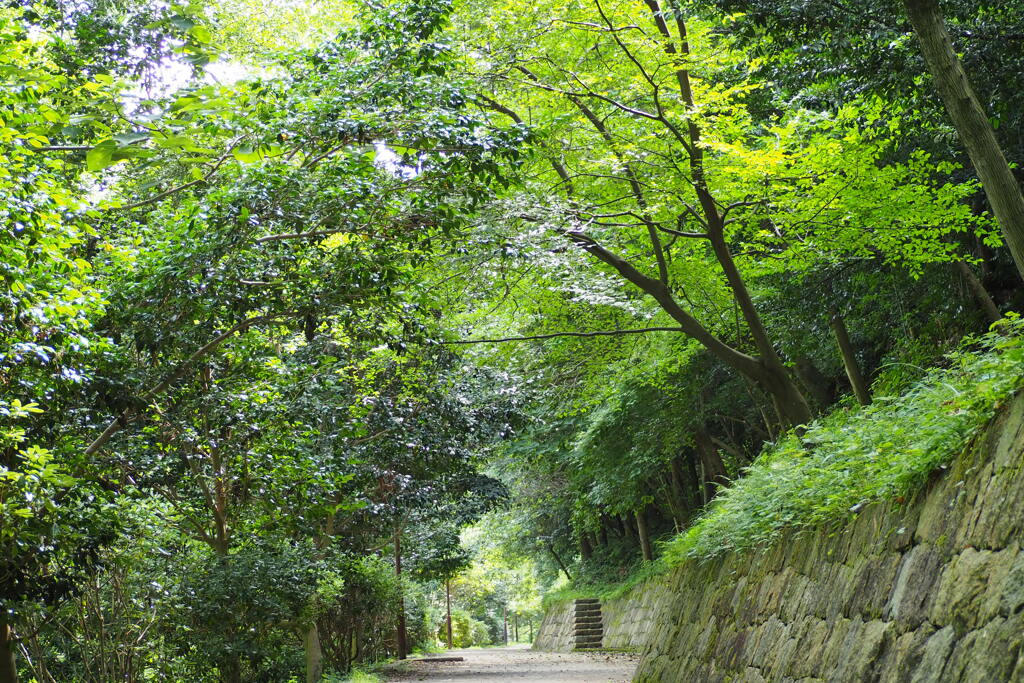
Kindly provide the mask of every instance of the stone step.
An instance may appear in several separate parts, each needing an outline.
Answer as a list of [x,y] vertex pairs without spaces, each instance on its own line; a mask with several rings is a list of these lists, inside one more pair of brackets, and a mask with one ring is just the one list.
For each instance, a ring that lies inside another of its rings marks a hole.
[[589,614],[600,614],[601,610],[600,606],[578,606],[574,611],[576,615]]
[[599,615],[590,616],[576,617],[575,622],[576,625],[591,624],[600,624],[602,621],[602,617]]
[[578,605],[600,604],[600,600],[597,598],[579,598],[574,600],[575,604]]
[[592,629],[576,629],[574,633],[577,638],[582,637],[591,636],[595,635],[599,637],[603,635],[603,630],[600,627]]
[[602,643],[602,638],[598,637],[599,638],[584,639],[580,639],[575,641],[575,647],[601,647]]

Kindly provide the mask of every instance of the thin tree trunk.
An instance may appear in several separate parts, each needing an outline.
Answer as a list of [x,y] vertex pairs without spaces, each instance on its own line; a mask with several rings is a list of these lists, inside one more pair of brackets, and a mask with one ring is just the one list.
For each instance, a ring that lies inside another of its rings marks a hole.
[[508,644],[508,624],[507,603],[503,603],[503,635],[504,645],[507,646]]
[[634,543],[639,544],[639,540],[633,525],[633,520],[628,519],[628,517],[624,516],[617,518],[623,532],[623,537]]
[[833,310],[830,316],[830,324],[833,330],[842,358],[846,373],[856,396],[861,405],[870,405],[872,401],[869,388],[862,373],[845,324],[841,316]]
[[306,683],[320,683],[323,677],[323,654],[317,625],[314,621],[306,631],[305,639]]
[[653,554],[650,540],[648,527],[644,509],[640,507],[634,514],[636,522],[640,545],[644,561],[653,561]]
[[398,620],[396,632],[396,638],[397,658],[401,660],[407,658],[408,649],[406,623],[404,599],[404,592],[401,587],[401,528],[396,528],[394,535],[394,547],[395,569],[399,582]]
[[447,645],[448,649],[453,649],[453,633],[451,607],[451,581],[449,577],[446,581],[446,625]]
[[[707,490],[703,485],[701,477],[698,470],[696,457],[688,457],[686,460],[687,469],[689,470],[690,480],[693,485],[692,490],[696,491],[698,506],[707,504],[711,500],[707,495]],[[694,455],[699,456],[694,449]]]
[[[700,127],[693,117],[687,117],[689,144],[686,148],[694,189],[706,223],[707,236],[749,330],[760,355],[758,371],[747,375],[754,380],[771,396],[786,426],[796,427],[810,421],[811,412],[806,400],[781,361],[770,339],[744,280],[739,272],[725,238],[725,221],[707,181],[704,162],[704,147]],[[645,0],[663,40],[666,54],[688,57],[690,53],[687,26],[676,0],[669,0],[670,12],[663,11],[658,0]],[[691,110],[696,105],[688,69],[681,67],[676,70],[676,78],[683,103]],[[667,19],[673,15],[679,42],[677,46],[671,34]]]
[[581,532],[579,536],[579,541],[580,551],[582,559],[586,561],[592,559],[592,548],[589,540],[585,532]]
[[572,577],[559,555],[555,550],[552,544],[549,543],[547,547],[557,564],[564,574],[569,581],[572,582]]
[[0,683],[18,683],[18,678],[16,660],[16,645],[11,627],[6,614],[0,612]]
[[728,482],[727,472],[717,448],[707,433],[699,429],[695,434],[695,441],[704,474],[704,486],[706,502],[713,499],[719,487],[725,486]]
[[690,515],[691,510],[685,487],[685,478],[680,461],[679,457],[675,457],[670,461],[671,477],[671,485],[672,495],[674,502],[674,515],[677,532],[682,530]]
[[518,613],[514,611],[513,616],[513,630],[514,642],[519,642],[518,619]]
[[969,265],[962,261],[957,261],[955,265],[990,324],[997,322],[1002,318],[1002,316],[996,304],[980,279]]
[[945,105],[946,110],[969,154],[1020,274],[1024,278],[1024,195],[1004,156],[988,118],[954,49],[937,0],[904,0],[904,4],[937,89]]

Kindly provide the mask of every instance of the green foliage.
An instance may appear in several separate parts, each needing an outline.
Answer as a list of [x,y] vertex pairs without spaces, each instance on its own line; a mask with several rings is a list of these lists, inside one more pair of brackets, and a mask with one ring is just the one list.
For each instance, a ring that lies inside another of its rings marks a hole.
[[315,601],[315,612],[323,647],[333,667],[340,671],[347,670],[355,658],[352,651],[352,638],[355,633],[359,634],[360,661],[372,662],[383,658],[390,652],[398,610],[398,599],[402,589],[393,567],[378,557],[349,557],[336,557],[331,564],[331,573],[321,582]]
[[[459,648],[487,645],[491,642],[487,624],[482,621],[473,618],[469,612],[459,609],[453,609],[452,618],[453,646]],[[437,634],[438,639],[444,642],[446,638],[446,624],[443,622]]]
[[[793,32],[809,23],[760,0],[718,0],[751,16],[680,2],[663,18],[638,2],[382,0],[43,1],[0,8],[0,614],[16,631],[20,674],[42,680],[293,680],[303,665],[303,643],[315,624],[331,675],[395,654],[400,609],[413,647],[436,648],[450,586],[459,645],[501,641],[504,617],[536,619],[543,587],[572,584],[559,595],[610,595],[675,561],[766,544],[783,528],[833,524],[871,501],[904,495],[967,440],[1018,385],[1022,352],[1017,321],[931,369],[939,356],[980,325],[972,267],[1002,310],[1012,309],[1020,288],[999,275],[1006,259],[970,174],[929,104],[914,96],[887,97],[879,83],[919,84],[884,70],[865,88],[841,91],[884,54],[858,55],[856,48],[889,40],[886,30],[802,53]],[[876,406],[852,410],[828,322],[833,311],[846,318],[858,360],[874,382]],[[778,437],[786,406],[772,399],[789,369],[827,415],[798,436]],[[874,10],[891,22],[891,8],[807,0],[825,16],[824,36],[846,36]],[[657,540],[684,530],[730,474],[744,473],[657,562],[640,561],[640,532]],[[1016,92],[985,68],[1000,131],[1017,140]],[[1011,26],[1020,9],[981,9],[956,1],[953,25]],[[685,22],[689,46],[667,49],[660,18]],[[913,60],[901,26],[887,52]],[[1011,58],[995,40],[965,54]],[[642,335],[557,336],[649,328],[674,328]],[[530,340],[462,346],[467,339],[522,336]],[[688,314],[698,327],[692,339],[674,329]],[[851,59],[851,73],[830,63],[838,54]]]
[[221,671],[242,670],[244,679],[283,678],[301,666],[301,654],[290,626],[299,626],[297,617],[311,600],[323,570],[319,567],[310,548],[281,543],[274,544],[263,538],[259,545],[244,547],[228,556],[217,556],[204,549],[198,551],[181,569],[184,575],[172,623],[180,628],[174,639],[198,680],[212,668]]
[[790,434],[769,448],[728,488],[724,490],[693,527],[667,545],[665,556],[669,563],[692,559],[707,560],[733,550],[748,550],[769,544],[785,529],[811,528],[848,519],[868,503],[912,495],[934,469],[942,467],[959,453],[1021,386],[1024,375],[1024,326],[1016,316],[999,325],[996,330],[978,340],[968,340],[963,350],[948,356],[949,367],[930,370],[908,393],[896,396],[878,396],[872,406],[860,409],[842,408],[808,427],[803,435]]

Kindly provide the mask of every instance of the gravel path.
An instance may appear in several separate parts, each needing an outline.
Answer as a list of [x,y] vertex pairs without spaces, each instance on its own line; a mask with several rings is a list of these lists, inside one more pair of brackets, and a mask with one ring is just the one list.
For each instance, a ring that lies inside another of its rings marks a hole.
[[551,683],[624,683],[630,681],[636,666],[636,656],[623,654],[555,653],[532,651],[526,646],[513,646],[506,648],[472,649],[447,651],[438,656],[461,656],[466,661],[449,663],[435,662],[410,662],[402,665],[403,670],[392,673],[386,681],[415,681],[493,683],[512,680]]

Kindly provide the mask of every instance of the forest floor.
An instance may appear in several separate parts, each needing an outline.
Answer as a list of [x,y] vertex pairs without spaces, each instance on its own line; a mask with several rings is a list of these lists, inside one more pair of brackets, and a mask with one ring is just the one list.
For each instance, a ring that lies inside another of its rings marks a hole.
[[630,681],[637,663],[635,655],[613,653],[556,653],[535,651],[522,646],[447,651],[437,656],[465,658],[463,662],[440,662],[418,661],[401,663],[401,668],[388,673],[385,681],[413,681],[493,683],[512,680],[551,683],[617,683]]

